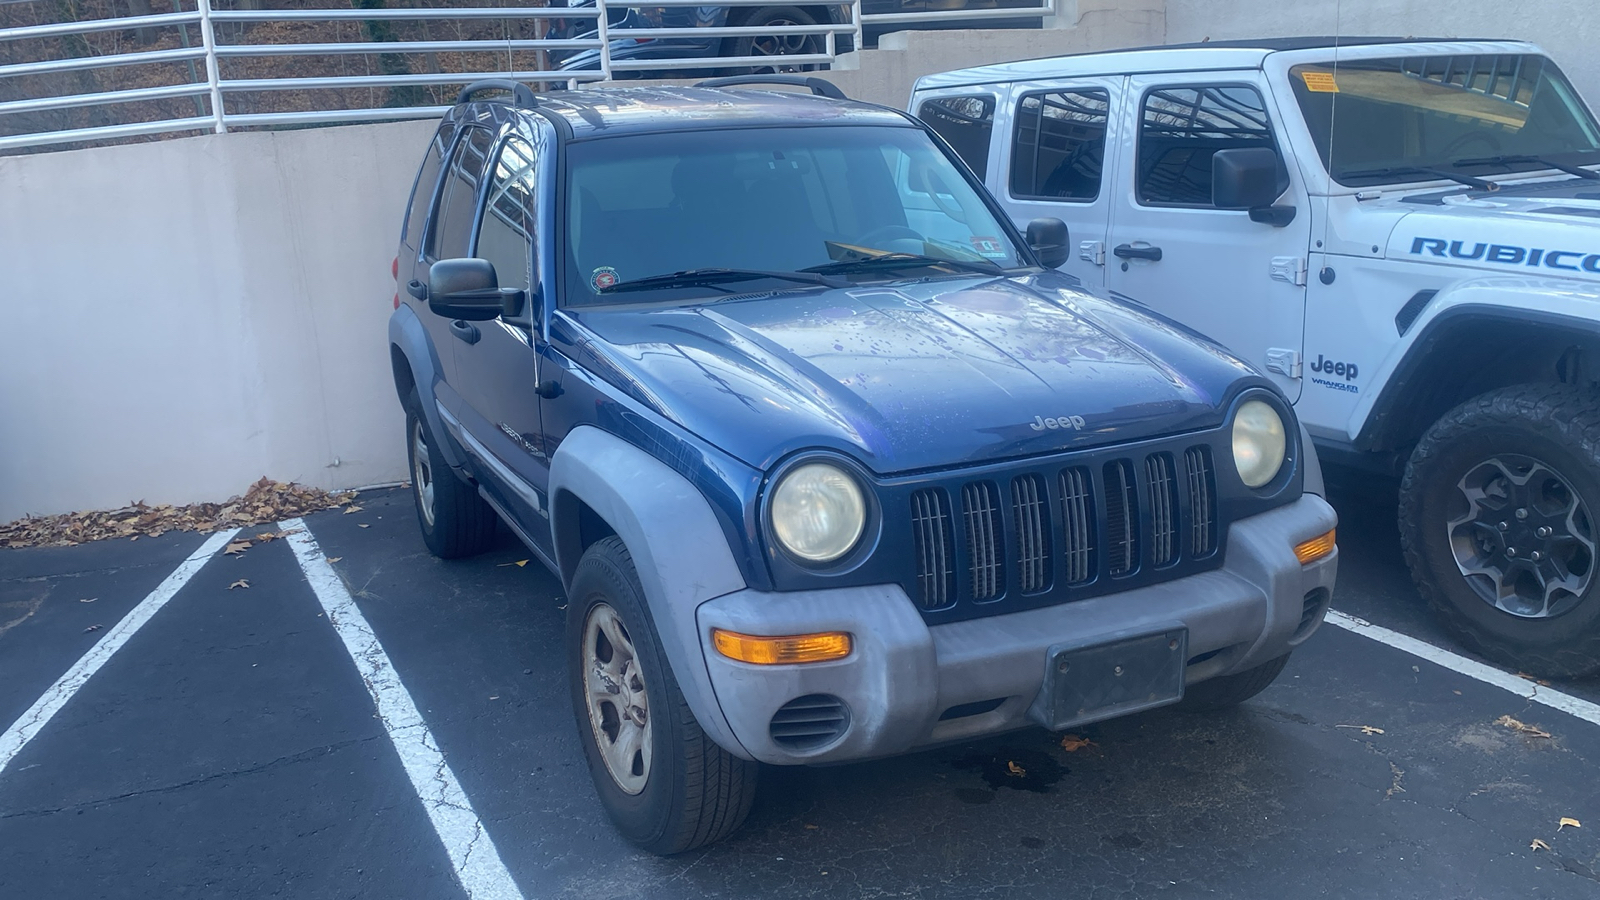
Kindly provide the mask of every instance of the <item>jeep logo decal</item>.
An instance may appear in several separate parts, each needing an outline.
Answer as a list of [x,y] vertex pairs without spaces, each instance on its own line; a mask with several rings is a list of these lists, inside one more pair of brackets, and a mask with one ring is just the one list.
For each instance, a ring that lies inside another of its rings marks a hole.
[[1469,249],[1465,241],[1448,241],[1441,238],[1415,237],[1409,252],[1414,255],[1428,254],[1436,257],[1469,260],[1479,260],[1507,265],[1520,265],[1570,271],[1584,271],[1600,275],[1600,254],[1561,250],[1548,251],[1540,248],[1527,248],[1511,245],[1474,242]]
[[1316,362],[1310,366],[1312,371],[1328,375],[1343,376],[1347,381],[1356,379],[1359,369],[1355,363],[1335,362],[1324,358],[1320,353]]
[[1036,431],[1040,431],[1071,428],[1073,430],[1080,430],[1085,427],[1085,421],[1081,416],[1073,415],[1053,418],[1036,417],[1029,427]]

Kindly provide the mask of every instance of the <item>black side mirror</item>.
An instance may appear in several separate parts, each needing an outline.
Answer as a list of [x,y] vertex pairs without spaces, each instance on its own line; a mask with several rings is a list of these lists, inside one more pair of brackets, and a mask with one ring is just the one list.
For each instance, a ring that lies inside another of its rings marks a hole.
[[1294,207],[1276,207],[1272,205],[1285,188],[1280,181],[1280,165],[1277,152],[1269,147],[1227,149],[1218,151],[1212,157],[1213,206],[1223,209],[1249,209],[1252,220],[1280,226],[1288,224],[1294,217]]
[[514,315],[521,312],[525,293],[519,289],[505,290],[499,288],[493,264],[485,260],[466,258],[441,260],[432,264],[429,277],[428,304],[433,314],[452,319],[472,321],[491,320],[508,313]]
[[1071,251],[1068,227],[1060,218],[1035,218],[1026,225],[1026,239],[1042,265],[1054,269],[1066,263],[1071,257]]

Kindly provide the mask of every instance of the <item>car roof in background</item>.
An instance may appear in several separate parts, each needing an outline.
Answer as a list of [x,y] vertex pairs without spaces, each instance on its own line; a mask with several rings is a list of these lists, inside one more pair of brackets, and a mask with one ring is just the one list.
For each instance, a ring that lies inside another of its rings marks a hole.
[[780,125],[911,125],[900,112],[873,104],[836,100],[797,91],[732,88],[673,87],[667,86],[593,89],[537,94],[537,107],[566,121],[575,138],[610,135],[731,127],[758,127]]
[[916,91],[1048,78],[1092,75],[1260,68],[1266,58],[1275,53],[1397,45],[1477,44],[1487,52],[1533,52],[1532,44],[1502,39],[1471,39],[1416,37],[1350,36],[1313,36],[1200,42],[1087,52],[961,69],[920,77],[915,86]]

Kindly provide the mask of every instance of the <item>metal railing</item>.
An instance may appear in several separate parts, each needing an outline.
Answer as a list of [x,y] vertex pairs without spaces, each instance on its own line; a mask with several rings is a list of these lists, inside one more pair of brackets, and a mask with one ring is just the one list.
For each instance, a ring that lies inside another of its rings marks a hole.
[[[78,38],[102,33],[176,29],[183,46],[143,51],[83,55],[0,65],[0,92],[17,79],[106,70],[126,71],[177,62],[188,66],[186,82],[0,100],[0,151],[194,131],[226,132],[233,128],[395,120],[442,116],[448,105],[404,105],[306,109],[260,112],[243,111],[229,99],[251,94],[361,89],[432,88],[496,77],[568,86],[612,79],[617,73],[773,67],[773,55],[699,56],[640,58],[629,52],[648,42],[756,37],[769,39],[800,38],[800,51],[781,56],[781,66],[820,67],[833,64],[840,52],[840,37],[849,36],[851,48],[861,48],[863,27],[936,21],[1035,18],[1052,15],[1054,0],[1023,0],[1040,4],[1021,8],[947,10],[863,16],[859,0],[828,5],[848,14],[839,21],[800,24],[706,27],[611,27],[612,12],[640,7],[598,0],[591,5],[550,7],[386,8],[270,10],[213,8],[213,0],[195,0],[195,10],[0,29],[0,43]],[[409,22],[469,22],[533,20],[535,28],[553,19],[591,23],[564,37],[510,38],[487,38],[295,43],[229,42],[223,31],[248,39],[249,27],[267,24]],[[228,62],[272,57],[321,58],[363,55],[394,59],[487,53],[505,56],[507,67],[489,71],[447,71],[287,77],[225,77]],[[194,114],[84,127],[57,127],[10,135],[6,117],[186,98],[194,103]],[[650,10],[784,6],[779,0],[650,0]],[[592,68],[514,67],[516,56],[534,52],[542,63],[552,53],[579,53],[593,52]]]

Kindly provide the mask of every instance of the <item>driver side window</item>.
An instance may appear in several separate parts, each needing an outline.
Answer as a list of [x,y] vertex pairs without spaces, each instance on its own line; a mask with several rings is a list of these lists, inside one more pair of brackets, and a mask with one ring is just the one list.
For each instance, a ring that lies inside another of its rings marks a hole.
[[1138,201],[1146,206],[1212,207],[1212,157],[1218,150],[1261,147],[1276,149],[1268,115],[1260,92],[1247,85],[1199,85],[1152,88],[1143,99],[1138,143],[1136,181]]
[[533,283],[534,248],[537,226],[537,163],[534,147],[522,137],[513,135],[506,140],[490,172],[491,181],[475,243],[475,256],[488,261],[494,265],[500,287],[531,290]]

